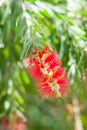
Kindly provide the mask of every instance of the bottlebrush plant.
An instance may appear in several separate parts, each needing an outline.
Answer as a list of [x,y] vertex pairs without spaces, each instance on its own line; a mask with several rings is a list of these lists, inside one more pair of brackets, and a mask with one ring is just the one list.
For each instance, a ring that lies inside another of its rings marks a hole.
[[8,130],[26,130],[26,126],[24,122],[21,120],[23,119],[17,120],[16,121],[14,117],[13,120],[11,120],[10,122],[9,117],[4,117],[4,119],[2,121],[3,129]]
[[41,50],[40,50],[36,48],[35,50],[31,50],[31,52],[29,56],[24,59],[24,64],[28,72],[33,79],[35,84],[38,88],[38,89],[43,96],[43,97],[47,98],[51,96],[56,97],[60,97],[60,96],[64,97],[68,92],[69,88],[69,82],[65,69],[60,65],[62,65],[58,55],[57,56],[57,52],[53,50],[50,46],[46,46]]

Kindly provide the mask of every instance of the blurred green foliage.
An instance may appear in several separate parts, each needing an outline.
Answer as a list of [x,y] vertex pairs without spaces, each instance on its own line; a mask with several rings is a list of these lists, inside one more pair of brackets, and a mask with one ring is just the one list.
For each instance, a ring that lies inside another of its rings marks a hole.
[[[22,112],[27,118],[27,123],[28,129],[33,130],[59,130],[57,129],[66,130],[73,130],[74,125],[72,119],[68,120],[69,113],[66,109],[66,104],[71,103],[73,96],[77,97],[80,103],[84,105],[84,109],[81,114],[81,119],[85,130],[87,129],[87,104],[86,100],[87,92],[87,87],[84,83],[82,73],[86,73],[87,65],[87,8],[86,10],[87,4],[86,0],[81,1],[81,0],[77,3],[74,2],[70,5],[68,0],[38,0],[40,1],[34,0],[8,0],[1,4],[0,5],[0,105],[0,116],[1,120],[7,114],[10,118],[13,111]],[[62,61],[63,65],[66,69],[70,78],[71,83],[70,92],[66,99],[64,101],[61,99],[57,99],[56,101],[52,100],[45,100],[40,98],[42,97],[38,94],[37,90],[29,76],[24,68],[22,60],[28,53],[30,48],[36,46],[42,48],[46,43],[50,43],[53,47],[58,53]],[[79,5],[75,9],[73,7]]]

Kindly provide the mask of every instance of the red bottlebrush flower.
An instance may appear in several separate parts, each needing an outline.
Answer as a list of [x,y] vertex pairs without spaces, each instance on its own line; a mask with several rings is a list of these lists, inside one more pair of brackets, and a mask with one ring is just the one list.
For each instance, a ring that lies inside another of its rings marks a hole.
[[16,130],[26,130],[26,126],[25,126],[24,122],[20,121],[18,122],[17,123],[15,129]]
[[8,119],[8,117],[4,117],[4,119],[2,121],[3,126],[7,129],[8,127],[9,129],[10,123]]
[[[57,94],[57,96],[61,95],[62,96],[66,95],[68,91],[68,86],[69,84],[67,76],[65,75],[65,69],[61,67],[61,61],[60,61],[58,56],[56,52],[51,49],[47,46],[42,50],[40,51],[37,50],[37,54],[30,58],[26,58],[25,61],[25,65],[29,73],[34,80],[37,85],[39,90],[43,96],[47,98],[48,97],[52,95],[53,95],[53,96]],[[64,77],[66,76],[66,78]]]

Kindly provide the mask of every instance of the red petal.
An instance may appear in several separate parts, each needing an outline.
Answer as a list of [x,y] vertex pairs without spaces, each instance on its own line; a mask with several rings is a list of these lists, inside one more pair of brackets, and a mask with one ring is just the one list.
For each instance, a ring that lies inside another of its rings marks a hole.
[[47,98],[48,97],[52,94],[52,90],[48,83],[44,82],[45,83],[41,83],[39,86],[39,90],[43,96]]
[[39,64],[39,63],[36,58],[25,58],[24,60],[24,64],[27,69],[30,65],[31,65],[34,64],[32,65],[38,64]]
[[40,67],[43,68],[44,68],[44,64],[40,63]]
[[49,52],[49,47],[47,45],[42,51],[38,52],[40,58],[42,58],[43,54],[47,53],[48,50]]
[[52,63],[50,65],[50,69],[53,69],[58,66],[58,68],[61,64],[60,60],[56,59],[53,59]]
[[43,54],[45,54],[45,52],[44,51],[40,51],[39,53],[38,51],[39,57],[40,58],[42,58]]
[[48,56],[47,57],[45,60],[45,63],[50,63],[50,69],[54,69],[57,65],[59,67],[61,65],[61,61],[60,61],[56,52],[53,52]]
[[35,65],[39,64],[39,60],[38,62],[36,58],[30,58],[29,63],[32,64],[37,64]]
[[32,76],[35,80],[35,78],[41,78],[42,77],[42,73],[39,66],[36,66],[31,69],[33,70],[30,70],[31,77]]
[[53,51],[50,55],[49,54],[45,60],[45,63],[51,62],[55,59],[57,59],[57,54],[54,52]]
[[63,79],[59,79],[57,83],[61,85],[67,86],[69,83],[68,84],[68,79],[66,78],[61,78]]
[[57,69],[57,71],[53,74],[53,78],[57,78],[62,76],[63,75],[65,71],[64,68],[61,68]]
[[49,46],[47,46],[44,48],[45,52],[50,50]]
[[66,95],[68,92],[68,87],[60,87],[58,91],[62,94],[60,95]]

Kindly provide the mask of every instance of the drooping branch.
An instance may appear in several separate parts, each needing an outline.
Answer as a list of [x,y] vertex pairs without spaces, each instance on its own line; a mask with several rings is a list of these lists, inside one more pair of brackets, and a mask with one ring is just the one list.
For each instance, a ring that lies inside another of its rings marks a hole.
[[81,123],[80,114],[80,110],[79,103],[77,99],[78,98],[73,98],[72,102],[73,108],[73,112],[74,116],[73,114],[74,118],[74,124],[75,130],[83,130],[82,121]]

